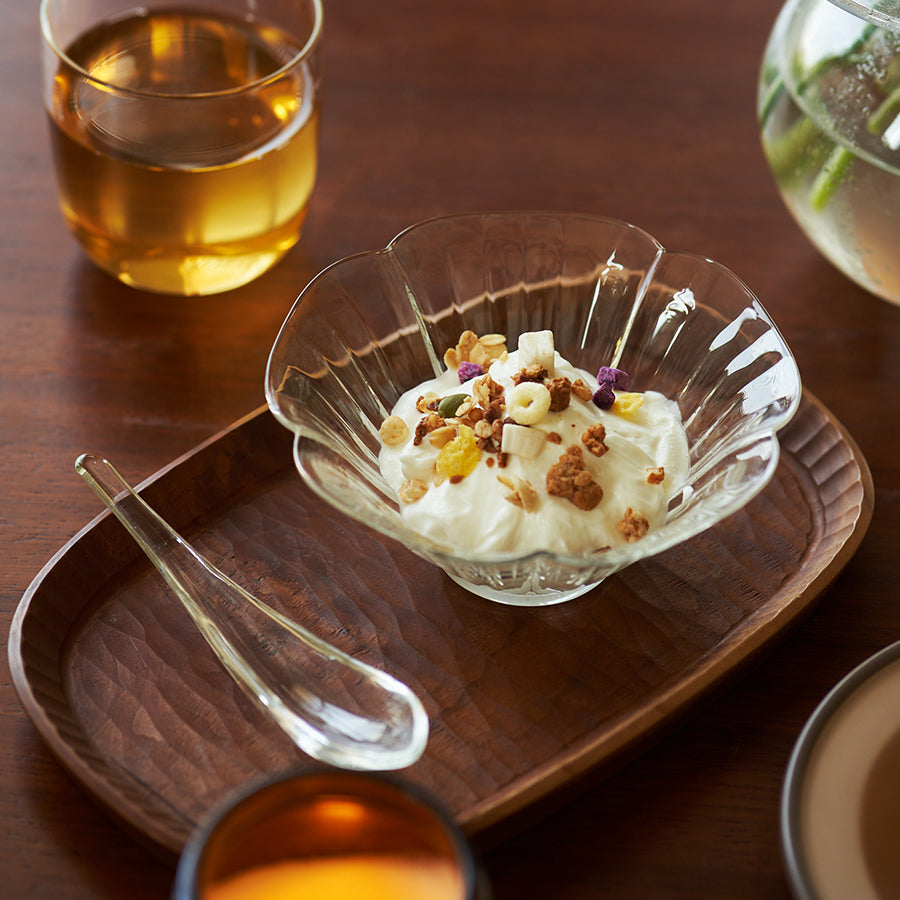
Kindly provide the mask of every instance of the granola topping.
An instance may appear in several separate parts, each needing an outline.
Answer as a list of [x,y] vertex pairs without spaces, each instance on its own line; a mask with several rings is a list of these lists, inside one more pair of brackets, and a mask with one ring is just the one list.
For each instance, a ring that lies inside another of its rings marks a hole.
[[597,423],[589,425],[581,437],[581,441],[589,451],[595,456],[600,457],[604,455],[609,449],[605,442],[606,432],[605,426],[601,423]]
[[462,333],[455,348],[448,349],[444,355],[444,363],[451,369],[459,369],[462,363],[469,362],[481,366],[485,373],[495,361],[505,359],[507,355],[506,342],[505,336],[500,334],[488,334],[479,338],[474,332],[467,330]]
[[665,471],[663,466],[647,467],[647,475],[646,479],[648,484],[657,485],[662,483],[665,477]]
[[416,479],[411,479],[403,483],[397,491],[402,502],[407,503],[412,503],[422,498],[428,492],[428,486],[423,482]]
[[440,402],[440,396],[433,390],[419,396],[416,401],[416,408],[419,412],[424,413],[437,410]]
[[592,477],[585,465],[581,449],[573,445],[561,455],[558,460],[549,470],[546,477],[547,490],[549,494],[565,498],[573,503],[579,510],[593,510],[603,498],[603,490]]
[[569,406],[572,389],[572,383],[567,377],[561,376],[549,380],[545,383],[551,396],[551,400],[549,410],[552,412],[558,412],[564,410]]
[[382,423],[379,430],[379,434],[384,444],[390,446],[396,446],[405,443],[409,436],[409,428],[404,420],[400,416],[392,415],[386,418]]
[[632,543],[640,539],[646,535],[649,530],[649,522],[642,514],[634,511],[630,506],[626,511],[622,519],[617,526],[618,529],[628,543]]
[[528,480],[517,476],[498,475],[497,480],[510,490],[505,499],[514,505],[520,507],[526,512],[534,512],[540,507],[540,499],[538,493]]
[[421,444],[425,437],[430,433],[444,426],[446,422],[441,416],[433,412],[429,412],[416,423],[413,441],[415,445]]
[[571,393],[581,400],[586,402],[592,399],[593,395],[592,389],[580,378],[576,378],[571,385]]
[[516,386],[524,382],[544,383],[548,376],[547,370],[538,363],[536,363],[521,369],[512,376],[512,381]]
[[687,443],[677,406],[660,394],[629,383],[627,371],[601,366],[598,379],[568,363],[553,347],[552,332],[521,334],[516,351],[508,354],[505,335],[464,332],[444,356],[449,371],[402,396],[379,429],[382,446],[378,461],[385,479],[397,491],[406,524],[428,538],[465,551],[547,550],[574,553],[591,553],[637,541],[665,521],[667,500],[682,485],[688,470]]

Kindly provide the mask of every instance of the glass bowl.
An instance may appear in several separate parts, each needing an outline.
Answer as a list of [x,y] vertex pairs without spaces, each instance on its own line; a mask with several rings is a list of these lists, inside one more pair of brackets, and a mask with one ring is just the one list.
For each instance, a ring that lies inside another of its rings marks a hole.
[[[404,230],[387,248],[346,258],[325,269],[303,290],[283,325],[271,351],[266,374],[266,398],[275,416],[295,434],[294,459],[301,476],[314,492],[347,515],[400,542],[476,595],[509,604],[533,606],[560,602],[578,596],[625,566],[691,538],[747,504],[769,481],[780,457],[776,432],[790,420],[801,399],[801,383],[794,357],[767,313],[743,282],[721,265],[699,256],[665,250],[654,238],[630,224],[591,215],[542,213],[488,213],[436,218]],[[679,404],[688,437],[690,465],[687,481],[671,498],[665,523],[638,541],[600,553],[575,555],[547,552],[477,554],[432,542],[406,527],[395,492],[383,480],[378,465],[380,425],[403,392],[444,371],[443,355],[467,328],[478,334],[505,334],[511,350],[522,332],[552,329],[557,350],[574,365],[595,373],[602,364],[627,370],[632,391],[657,390]]]

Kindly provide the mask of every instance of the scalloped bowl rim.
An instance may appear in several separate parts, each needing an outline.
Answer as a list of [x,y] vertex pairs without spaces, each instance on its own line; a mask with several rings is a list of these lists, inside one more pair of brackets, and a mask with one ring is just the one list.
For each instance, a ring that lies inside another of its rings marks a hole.
[[[266,368],[266,392],[269,408],[279,421],[294,434],[294,462],[304,481],[319,497],[351,517],[388,535],[441,567],[452,568],[459,562],[486,566],[537,563],[543,560],[581,570],[593,568],[607,570],[612,574],[642,559],[657,555],[700,534],[745,506],[763,490],[772,478],[780,460],[780,445],[777,433],[788,424],[798,410],[802,397],[802,384],[795,358],[775,322],[743,279],[722,263],[698,253],[669,249],[644,229],[626,221],[602,215],[541,210],[491,211],[434,216],[405,227],[383,248],[351,254],[333,262],[318,272],[301,291],[278,332]],[[352,506],[338,499],[309,474],[302,462],[302,442],[308,440],[331,453],[333,449],[283,412],[270,385],[270,373],[275,350],[302,300],[317,283],[338,268],[362,259],[393,255],[395,248],[416,232],[436,223],[458,220],[508,216],[577,218],[617,226],[639,235],[657,249],[654,261],[649,270],[650,276],[663,255],[676,256],[717,269],[747,294],[748,306],[777,336],[784,354],[793,364],[797,387],[788,404],[778,413],[772,413],[740,434],[740,440],[728,453],[733,453],[763,443],[769,443],[766,464],[731,502],[716,508],[714,516],[690,515],[695,525],[686,529],[684,518],[668,521],[637,542],[609,549],[602,553],[570,554],[542,549],[485,553],[467,552],[434,542],[406,526],[401,518],[397,529],[378,528],[359,515]]]

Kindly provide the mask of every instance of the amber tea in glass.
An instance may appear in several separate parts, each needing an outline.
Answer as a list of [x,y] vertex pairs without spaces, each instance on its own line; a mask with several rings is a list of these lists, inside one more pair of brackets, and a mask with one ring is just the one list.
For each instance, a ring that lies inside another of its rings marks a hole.
[[92,261],[125,283],[147,290],[178,295],[213,294],[243,285],[273,266],[299,239],[316,175],[318,115],[318,48],[322,16],[320,0],[208,0],[198,7],[145,2],[137,6],[119,0],[41,0],[41,22],[44,41],[45,103],[49,116],[61,207],[69,226]]
[[364,897],[370,900],[473,900],[487,895],[487,883],[478,878],[472,853],[461,831],[434,798],[413,785],[390,776],[335,769],[314,769],[276,775],[228,800],[194,832],[180,858],[171,900],[256,900],[299,897],[325,900]]

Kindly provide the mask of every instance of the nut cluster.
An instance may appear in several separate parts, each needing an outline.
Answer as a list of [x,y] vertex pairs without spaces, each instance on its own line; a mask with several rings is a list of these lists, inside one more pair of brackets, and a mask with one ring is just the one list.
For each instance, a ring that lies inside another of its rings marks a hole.
[[508,355],[505,336],[501,334],[488,334],[480,337],[470,330],[466,330],[461,335],[455,348],[448,348],[444,354],[444,361],[449,369],[459,369],[462,363],[469,363],[482,367],[482,374],[488,370],[494,361],[504,361]]

